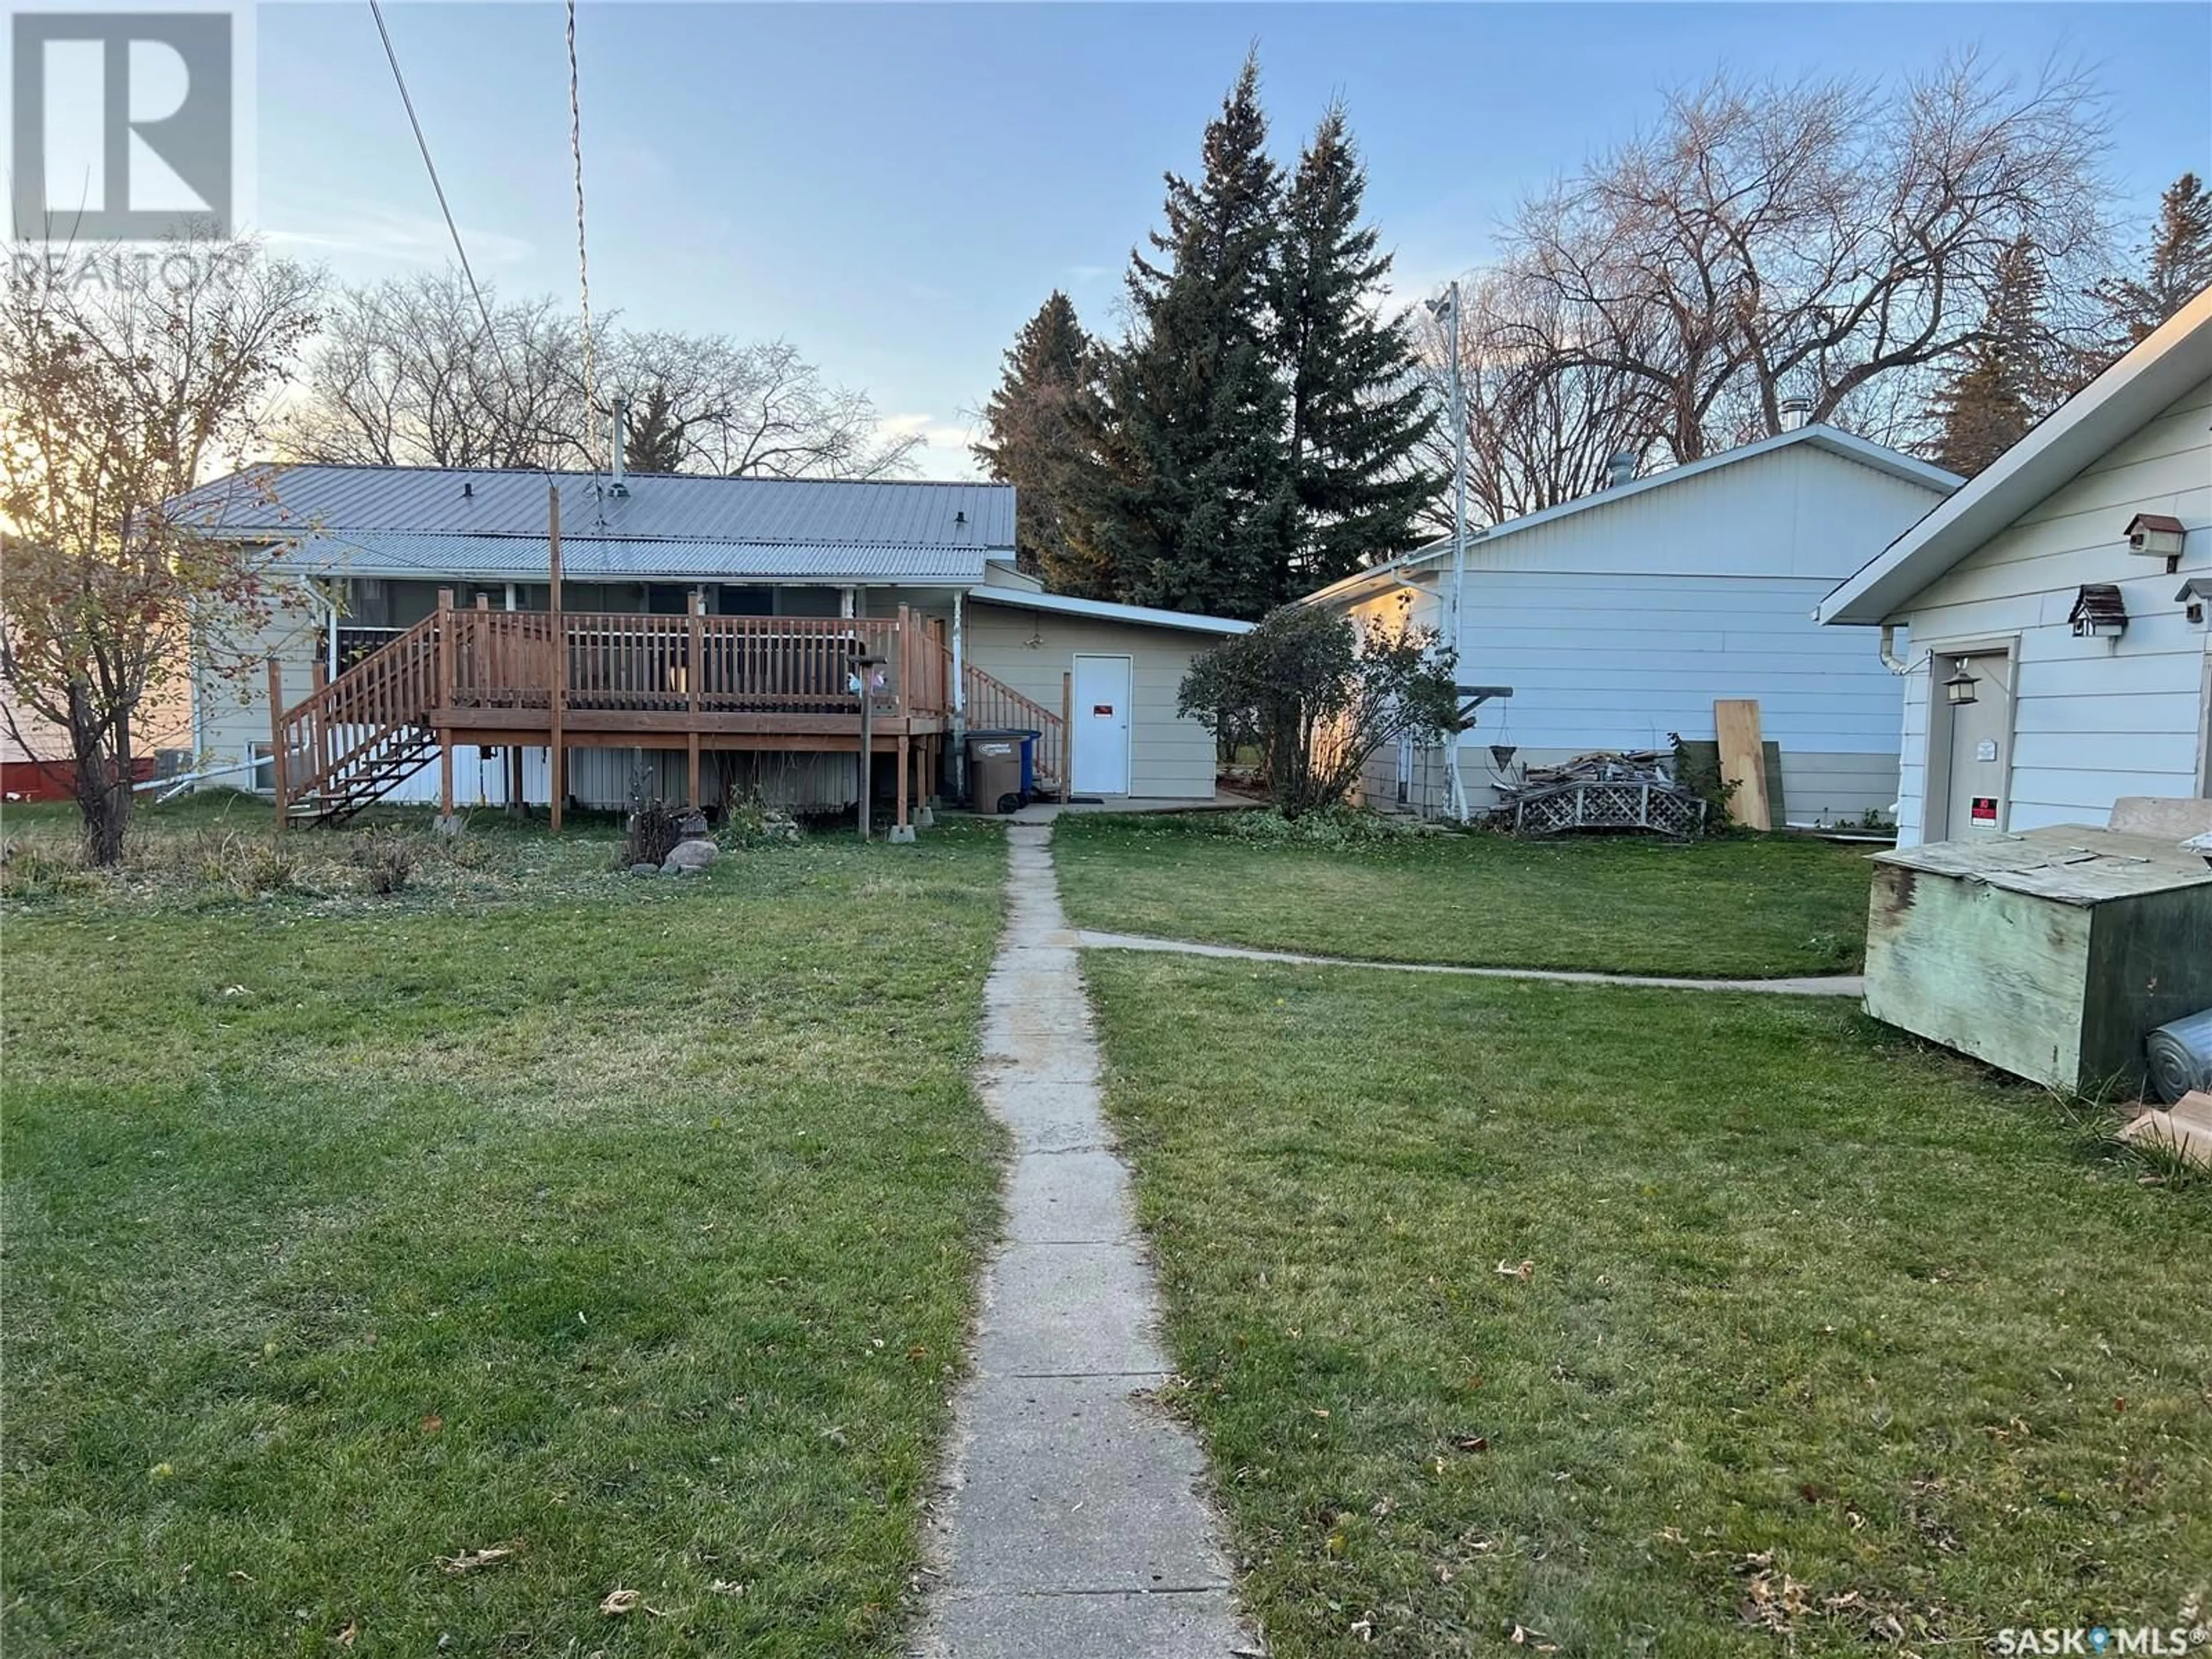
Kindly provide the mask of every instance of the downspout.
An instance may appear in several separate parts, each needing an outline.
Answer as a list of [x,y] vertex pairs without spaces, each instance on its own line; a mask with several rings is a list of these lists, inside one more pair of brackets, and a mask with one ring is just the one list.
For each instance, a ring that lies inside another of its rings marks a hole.
[[1884,665],[1893,675],[1902,677],[1911,672],[1911,665],[1896,654],[1894,648],[1896,624],[1884,622],[1880,628],[1880,657]]

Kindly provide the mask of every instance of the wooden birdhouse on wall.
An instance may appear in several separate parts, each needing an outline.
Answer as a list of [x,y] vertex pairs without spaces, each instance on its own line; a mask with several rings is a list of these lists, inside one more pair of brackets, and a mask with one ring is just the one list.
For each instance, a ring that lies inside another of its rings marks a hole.
[[2124,633],[2128,621],[2124,598],[2117,584],[2089,584],[2080,588],[2069,617],[2072,633],[2077,637],[2103,637],[2115,640]]
[[2186,529],[2179,519],[2166,514],[2137,514],[2129,521],[2124,536],[2131,553],[2167,560],[2169,570],[2174,568],[2185,547]]

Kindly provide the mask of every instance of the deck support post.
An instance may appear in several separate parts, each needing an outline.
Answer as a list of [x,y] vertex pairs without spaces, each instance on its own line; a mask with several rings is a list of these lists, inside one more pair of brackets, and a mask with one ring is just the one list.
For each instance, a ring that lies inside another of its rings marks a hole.
[[897,738],[896,750],[897,772],[895,819],[890,838],[894,843],[910,842],[914,838],[914,830],[909,820],[909,801],[911,754],[911,738],[902,732]]
[[[454,648],[453,589],[438,589],[437,678],[439,707],[449,712],[454,706],[454,690],[457,682],[457,657]],[[449,823],[454,817],[453,788],[453,758],[449,713],[448,720],[439,725],[441,817]]]
[[283,722],[283,705],[281,664],[273,654],[266,659],[268,696],[270,712],[270,757],[273,795],[276,811],[276,829],[281,833],[287,826],[289,813]]
[[522,747],[518,744],[508,744],[505,750],[507,767],[507,811],[510,817],[519,819],[526,817],[526,805],[524,799],[524,765]]
[[688,805],[694,812],[701,811],[701,750],[698,723],[702,704],[704,594],[695,589],[689,599],[689,634],[686,678],[690,722],[687,733]]
[[562,614],[561,528],[561,506],[558,485],[549,480],[549,596],[553,672],[549,697],[549,763],[550,825],[556,833],[562,828],[563,804],[567,788],[567,756],[563,742],[563,718],[569,663]]

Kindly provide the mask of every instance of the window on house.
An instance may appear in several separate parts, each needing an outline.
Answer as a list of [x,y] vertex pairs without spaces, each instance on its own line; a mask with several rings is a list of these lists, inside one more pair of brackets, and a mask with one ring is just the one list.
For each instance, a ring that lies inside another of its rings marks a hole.
[[251,769],[249,787],[255,793],[274,795],[276,782],[272,744],[266,743],[256,743],[250,745],[249,752],[253,763]]

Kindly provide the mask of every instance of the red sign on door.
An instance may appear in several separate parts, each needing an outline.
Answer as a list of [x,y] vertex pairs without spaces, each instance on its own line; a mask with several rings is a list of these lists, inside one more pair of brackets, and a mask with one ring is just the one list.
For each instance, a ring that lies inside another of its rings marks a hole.
[[1974,797],[1971,802],[1970,817],[1972,823],[1994,824],[1997,820],[1997,803],[1995,797]]
[[1111,717],[1115,711],[1112,704],[1096,704],[1093,708],[1093,715],[1098,717]]

